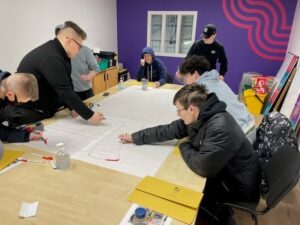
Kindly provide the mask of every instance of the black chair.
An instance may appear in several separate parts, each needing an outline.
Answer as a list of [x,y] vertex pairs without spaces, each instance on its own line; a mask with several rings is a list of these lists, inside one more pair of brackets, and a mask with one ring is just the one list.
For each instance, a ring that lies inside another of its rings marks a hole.
[[262,209],[257,209],[258,201],[250,202],[246,202],[224,203],[220,205],[220,209],[225,206],[248,212],[252,215],[252,219],[255,221],[255,225],[259,224],[258,223],[257,218],[258,215],[263,215],[270,211],[272,208],[276,207],[281,200],[296,186],[300,177],[300,153],[294,149],[289,146],[285,145],[276,152],[262,168],[262,172],[264,179],[266,183],[267,189],[261,199],[265,200],[265,207]]

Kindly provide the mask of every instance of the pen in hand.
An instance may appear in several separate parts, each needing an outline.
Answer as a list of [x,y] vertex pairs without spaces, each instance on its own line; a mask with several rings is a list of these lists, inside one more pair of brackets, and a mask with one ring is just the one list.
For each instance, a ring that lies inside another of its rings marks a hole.
[[122,143],[123,145],[125,142],[125,136],[126,134],[124,130],[122,141],[121,139]]

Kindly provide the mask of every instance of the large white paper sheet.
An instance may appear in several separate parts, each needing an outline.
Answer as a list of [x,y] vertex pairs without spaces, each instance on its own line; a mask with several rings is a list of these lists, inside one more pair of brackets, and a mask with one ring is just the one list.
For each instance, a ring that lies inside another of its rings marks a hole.
[[141,86],[132,86],[104,99],[98,103],[100,106],[95,105],[93,110],[103,112],[106,118],[102,124],[98,126],[89,125],[87,122],[80,118],[74,119],[70,117],[61,119],[46,127],[44,135],[49,140],[47,145],[41,142],[31,142],[27,145],[55,153],[58,150],[55,144],[64,143],[64,148],[70,152],[72,158],[137,176],[154,175],[174,146],[177,141],[171,141],[161,144],[147,145],[137,146],[133,144],[123,144],[119,141],[118,136],[123,133],[131,133],[141,129],[157,125],[169,123],[177,118],[175,106],[172,103],[176,91],[172,90],[150,88],[146,91],[141,90]]

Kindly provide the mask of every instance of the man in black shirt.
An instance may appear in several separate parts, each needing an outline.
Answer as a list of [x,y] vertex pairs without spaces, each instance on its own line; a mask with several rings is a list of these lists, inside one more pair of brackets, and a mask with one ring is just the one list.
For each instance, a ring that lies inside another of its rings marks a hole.
[[22,111],[26,110],[26,114],[30,114],[27,119],[23,119],[22,123],[30,123],[38,121],[42,119],[52,117],[57,111],[61,107],[65,105],[74,111],[86,120],[95,125],[100,123],[104,118],[102,113],[98,112],[94,112],[86,106],[74,91],[71,78],[71,58],[74,58],[78,53],[82,46],[82,42],[86,37],[86,33],[76,24],[70,21],[66,21],[63,28],[60,31],[57,37],[36,48],[27,54],[22,60],[17,70],[18,72],[31,73],[37,78],[39,89],[39,100],[34,102],[27,103],[26,109],[19,107],[18,110]]
[[43,139],[43,132],[35,130],[35,131],[24,129],[18,129],[11,127],[8,121],[12,121],[12,120],[16,122],[20,119],[22,119],[22,115],[15,111],[12,106],[28,102],[29,101],[33,101],[38,99],[38,86],[36,78],[31,74],[19,73],[11,75],[9,72],[3,72],[2,73],[0,69],[0,137],[1,141],[12,142],[20,142],[37,141]]
[[210,69],[216,69],[216,66],[217,60],[219,64],[220,62],[220,71],[219,69],[220,78],[224,80],[224,77],[227,71],[227,66],[228,64],[226,54],[223,45],[215,39],[217,34],[216,29],[216,27],[212,24],[207,24],[204,29],[202,33],[203,38],[202,39],[195,42],[194,43],[191,47],[187,55],[187,57],[191,56],[192,55],[204,56],[209,61],[210,65]]

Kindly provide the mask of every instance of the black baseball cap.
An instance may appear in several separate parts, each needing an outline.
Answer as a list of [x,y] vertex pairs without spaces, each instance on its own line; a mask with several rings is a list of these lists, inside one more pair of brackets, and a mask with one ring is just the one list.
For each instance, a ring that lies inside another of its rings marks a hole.
[[214,24],[207,24],[204,28],[204,29],[202,33],[204,38],[206,39],[210,38],[213,34],[216,34],[216,28]]

